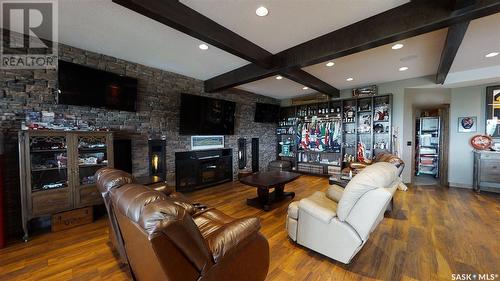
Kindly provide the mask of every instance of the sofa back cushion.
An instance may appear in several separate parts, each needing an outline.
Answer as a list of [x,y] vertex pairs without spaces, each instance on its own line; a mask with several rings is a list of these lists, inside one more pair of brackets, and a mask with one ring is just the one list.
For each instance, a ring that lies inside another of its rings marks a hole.
[[339,202],[337,210],[337,216],[341,221],[345,221],[352,209],[364,194],[373,189],[391,187],[393,183],[397,178],[397,168],[392,164],[385,162],[378,162],[366,167],[351,180],[346,187],[344,192]]
[[95,174],[96,181],[97,187],[101,193],[105,197],[107,196],[110,190],[114,189],[133,182],[133,178],[132,175],[123,171],[112,168],[106,167],[98,170]]

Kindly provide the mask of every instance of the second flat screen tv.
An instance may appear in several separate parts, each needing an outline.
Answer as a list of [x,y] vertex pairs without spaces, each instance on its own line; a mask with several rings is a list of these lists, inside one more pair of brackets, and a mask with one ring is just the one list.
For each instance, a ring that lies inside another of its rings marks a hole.
[[233,102],[199,96],[186,94],[181,94],[181,99],[179,133],[181,135],[233,135],[234,133],[235,110],[236,104]]
[[274,104],[256,103],[256,107],[254,119],[254,122],[263,123],[276,123],[279,121],[280,113],[280,106]]

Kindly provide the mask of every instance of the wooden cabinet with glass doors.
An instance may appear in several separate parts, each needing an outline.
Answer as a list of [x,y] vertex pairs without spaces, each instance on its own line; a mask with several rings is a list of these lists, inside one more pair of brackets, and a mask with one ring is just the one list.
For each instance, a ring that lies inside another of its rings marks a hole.
[[113,161],[112,132],[92,132],[36,131],[20,131],[19,136],[20,176],[21,187],[22,221],[24,233],[23,239],[27,241],[29,221],[34,218],[49,216],[55,213],[88,206],[102,204],[102,198],[96,187],[94,175],[97,170],[103,167],[113,167]]

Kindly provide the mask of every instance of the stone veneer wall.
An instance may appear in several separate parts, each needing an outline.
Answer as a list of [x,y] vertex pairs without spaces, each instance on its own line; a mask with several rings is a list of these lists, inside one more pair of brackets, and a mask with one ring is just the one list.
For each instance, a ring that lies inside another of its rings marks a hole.
[[253,123],[255,102],[280,103],[274,99],[234,89],[218,93],[208,94],[203,92],[203,81],[96,53],[60,44],[59,49],[60,59],[128,76],[138,78],[138,112],[127,112],[77,106],[59,105],[56,100],[57,78],[57,70],[0,70],[0,128],[5,134],[6,156],[5,187],[5,209],[7,228],[7,236],[12,238],[21,233],[20,199],[19,184],[17,134],[25,117],[25,111],[37,111],[70,112],[80,119],[90,121],[101,127],[108,127],[131,135],[132,141],[133,172],[136,176],[148,174],[148,138],[165,136],[167,141],[167,155],[166,164],[168,183],[174,184],[175,152],[190,150],[190,136],[179,136],[179,117],[180,93],[195,94],[228,100],[236,102],[236,113],[235,134],[225,137],[226,147],[233,149],[233,172],[235,180],[238,172],[237,159],[237,139],[241,137],[248,140],[248,168],[251,164],[250,137],[260,137],[260,170],[265,169],[270,161],[275,160],[276,150],[275,124]]

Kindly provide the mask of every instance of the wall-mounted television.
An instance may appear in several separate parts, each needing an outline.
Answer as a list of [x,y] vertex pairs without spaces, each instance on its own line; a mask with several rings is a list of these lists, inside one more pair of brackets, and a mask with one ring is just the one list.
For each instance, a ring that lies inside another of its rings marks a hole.
[[59,60],[58,65],[58,103],[63,104],[104,108],[127,111],[136,111],[137,87],[137,79],[119,75],[109,72],[92,68],[69,62]]
[[271,104],[260,103],[256,103],[256,107],[254,119],[255,122],[264,123],[276,123],[279,121],[280,113],[280,107],[279,105]]
[[179,135],[233,135],[234,133],[235,112],[236,104],[233,102],[217,99],[187,94],[181,94],[180,118],[179,131]]

